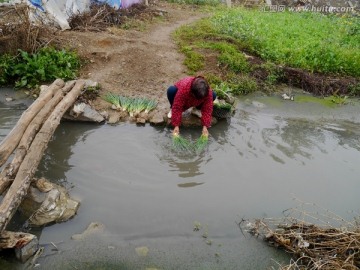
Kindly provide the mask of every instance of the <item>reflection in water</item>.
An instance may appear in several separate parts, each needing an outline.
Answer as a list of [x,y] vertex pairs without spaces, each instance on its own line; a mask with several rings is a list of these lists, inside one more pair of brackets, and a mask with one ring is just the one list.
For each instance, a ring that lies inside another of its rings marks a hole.
[[186,178],[193,177],[203,174],[200,170],[202,162],[203,162],[202,159],[198,159],[194,161],[179,161],[172,159],[168,159],[167,162],[168,162],[170,167],[170,171],[175,171],[179,173],[178,176],[182,178]]
[[177,185],[178,187],[185,188],[198,186],[204,184],[204,182],[199,183],[195,182],[189,182],[185,183],[182,183]]
[[87,137],[93,133],[99,126],[97,125],[86,123],[66,122],[62,122],[56,130],[48,146],[48,150],[46,151],[38,168],[37,177],[43,177],[69,188],[72,184],[67,182],[66,174],[72,167],[69,163],[69,159],[73,154],[72,147],[77,143],[84,143]]
[[332,123],[324,123],[323,125],[323,129],[329,131],[330,135],[334,137],[338,140],[338,144],[341,146],[346,147],[353,148],[359,151],[360,151],[360,128],[358,123],[356,123],[348,121],[335,121]]

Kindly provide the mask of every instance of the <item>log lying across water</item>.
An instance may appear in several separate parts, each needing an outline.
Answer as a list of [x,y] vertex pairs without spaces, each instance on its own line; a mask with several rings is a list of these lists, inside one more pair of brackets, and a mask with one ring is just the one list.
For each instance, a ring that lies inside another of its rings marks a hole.
[[46,92],[37,99],[34,102],[22,115],[19,120],[17,124],[11,131],[5,139],[1,142],[0,147],[0,166],[2,166],[7,160],[11,154],[15,149],[20,141],[22,135],[29,124],[32,120],[37,114],[53,96],[55,91],[58,90],[64,86],[64,81],[58,78],[49,88]]
[[[0,175],[0,194],[5,191],[8,186],[11,185],[0,204],[0,240],[6,233],[4,231],[27,193],[30,184],[49,142],[60,122],[63,115],[74,103],[85,86],[85,82],[81,80],[70,82],[65,85],[63,81],[58,79],[26,110],[20,118],[17,124],[4,140],[0,143],[0,166],[4,164],[16,148],[15,155],[11,163],[6,165]],[[5,248],[0,245],[0,249]]]

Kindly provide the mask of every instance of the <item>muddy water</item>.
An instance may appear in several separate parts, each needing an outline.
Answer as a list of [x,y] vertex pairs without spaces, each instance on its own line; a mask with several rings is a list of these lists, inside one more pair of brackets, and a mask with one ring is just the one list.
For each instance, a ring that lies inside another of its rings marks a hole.
[[[38,235],[44,252],[38,261],[37,269],[266,269],[276,261],[285,262],[289,259],[281,252],[266,246],[263,242],[240,231],[237,224],[242,218],[281,217],[283,210],[299,205],[293,198],[319,205],[349,219],[353,218],[359,207],[360,141],[359,104],[355,102],[351,105],[331,107],[316,103],[301,103],[282,100],[278,97],[247,96],[239,101],[236,113],[231,120],[221,122],[210,129],[210,142],[206,152],[198,154],[178,154],[171,149],[171,129],[134,125],[125,123],[114,126],[71,123],[62,123],[51,142],[37,174],[67,187],[72,197],[82,201],[77,216],[68,222],[54,225],[41,229],[31,228],[30,232]],[[1,115],[0,136],[4,136],[15,123],[20,111],[18,105],[0,103]],[[102,223],[105,227],[87,235],[80,240],[72,240],[70,236],[83,232],[92,221]],[[182,129],[182,135],[194,141],[200,134],[200,129]],[[0,260],[1,269],[23,269],[26,265]],[[201,225],[199,231],[193,231],[195,223]]]

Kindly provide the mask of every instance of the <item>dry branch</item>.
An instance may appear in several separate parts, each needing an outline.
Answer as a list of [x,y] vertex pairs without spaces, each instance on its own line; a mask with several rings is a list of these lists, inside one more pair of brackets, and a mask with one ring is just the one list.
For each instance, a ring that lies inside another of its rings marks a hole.
[[78,80],[73,88],[56,107],[44,124],[34,139],[28,152],[20,166],[19,170],[13,182],[0,205],[0,233],[5,229],[27,192],[32,178],[35,173],[44,153],[48,143],[57,127],[58,126],[63,115],[73,103],[74,103],[84,87],[85,83],[83,80]]
[[52,83],[47,91],[33,102],[31,106],[22,114],[18,122],[14,128],[10,132],[0,144],[0,166],[2,166],[7,160],[11,154],[15,149],[18,145],[24,132],[31,121],[53,96],[56,90],[58,90],[64,86],[64,80],[58,79]]
[[74,82],[67,83],[61,90],[56,92],[54,96],[45,106],[34,118],[28,126],[22,137],[20,142],[16,150],[15,155],[11,163],[8,163],[2,171],[0,175],[0,194],[2,194],[11,183],[13,178],[17,172],[36,134],[39,130],[46,119],[54,109],[59,102],[61,101],[65,94],[72,89],[76,81],[72,81]]
[[[285,250],[292,255],[292,259],[288,265],[278,268],[284,270],[306,269],[315,270],[352,269],[360,269],[360,228],[356,221],[350,222],[327,210],[326,209],[325,214],[308,212],[303,208],[291,208],[285,218],[279,219],[257,219],[252,222],[242,221],[239,225],[251,234],[256,236],[260,236],[271,245]],[[317,224],[310,223],[306,220],[318,220]],[[333,224],[338,224],[340,227],[334,227]]]

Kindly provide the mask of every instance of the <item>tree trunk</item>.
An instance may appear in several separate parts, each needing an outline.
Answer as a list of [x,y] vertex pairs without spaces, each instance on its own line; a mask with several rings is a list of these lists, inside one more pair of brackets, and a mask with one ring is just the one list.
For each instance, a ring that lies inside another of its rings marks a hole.
[[0,175],[0,194],[2,194],[8,187],[11,183],[13,178],[16,174],[30,146],[36,134],[39,130],[46,119],[62,99],[66,93],[70,91],[73,87],[76,81],[72,81],[74,82],[67,83],[61,90],[56,92],[55,95],[45,106],[34,118],[28,126],[22,137],[18,146],[16,150],[15,155],[11,163],[9,163],[5,166]]
[[57,127],[60,123],[62,116],[75,101],[80,94],[85,84],[84,80],[78,80],[73,88],[56,107],[44,124],[34,139],[28,152],[20,166],[19,170],[13,182],[0,205],[0,233],[4,230],[19,206],[27,192],[32,178],[35,173],[44,153],[48,143]]
[[55,91],[63,87],[64,85],[64,80],[58,79],[51,84],[49,88],[44,94],[39,96],[32,104],[22,115],[16,125],[0,144],[0,166],[2,166],[7,160],[11,154],[17,146],[25,130],[31,121],[53,96]]

